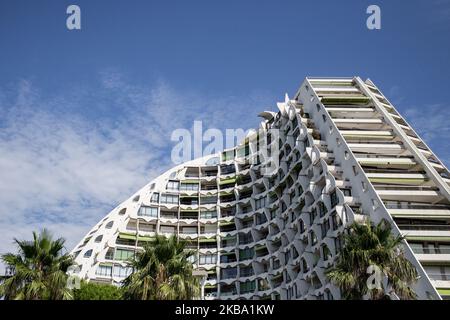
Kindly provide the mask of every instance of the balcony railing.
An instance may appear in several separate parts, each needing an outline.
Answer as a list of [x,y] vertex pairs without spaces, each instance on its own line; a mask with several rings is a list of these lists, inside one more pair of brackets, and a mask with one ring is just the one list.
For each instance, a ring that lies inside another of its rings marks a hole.
[[450,225],[423,225],[417,224],[413,225],[405,224],[398,224],[398,227],[402,230],[415,230],[434,231],[450,231]]

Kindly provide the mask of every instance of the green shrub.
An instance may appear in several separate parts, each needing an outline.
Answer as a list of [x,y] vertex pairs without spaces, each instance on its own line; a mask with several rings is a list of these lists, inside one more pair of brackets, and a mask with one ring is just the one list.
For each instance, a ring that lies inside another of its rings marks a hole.
[[101,284],[90,282],[82,281],[80,285],[80,289],[73,289],[74,300],[120,300],[122,296],[121,288],[108,284]]

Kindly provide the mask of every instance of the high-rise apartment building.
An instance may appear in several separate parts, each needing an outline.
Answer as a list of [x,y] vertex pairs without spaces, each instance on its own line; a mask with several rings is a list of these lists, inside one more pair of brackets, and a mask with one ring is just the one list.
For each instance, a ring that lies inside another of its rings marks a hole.
[[[355,78],[306,78],[294,98],[278,104],[278,112],[266,111],[260,114],[263,120],[258,130],[234,148],[177,166],[155,179],[113,210],[89,232],[73,251],[81,268],[79,275],[91,281],[119,284],[131,271],[125,261],[157,234],[173,235],[189,240],[189,248],[196,250],[195,268],[207,272],[204,288],[205,299],[341,299],[341,292],[325,277],[324,270],[333,264],[342,246],[342,235],[346,226],[354,221],[379,223],[383,219],[392,224],[392,232],[405,235],[404,251],[406,256],[417,269],[420,276],[414,287],[419,299],[438,299],[450,296],[450,172],[373,83]],[[273,170],[264,170],[270,164]]]

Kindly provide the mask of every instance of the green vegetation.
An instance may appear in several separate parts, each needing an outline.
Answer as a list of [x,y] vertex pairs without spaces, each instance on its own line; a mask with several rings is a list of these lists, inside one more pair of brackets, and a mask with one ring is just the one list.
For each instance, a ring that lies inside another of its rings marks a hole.
[[193,265],[188,260],[195,252],[185,250],[185,242],[180,241],[175,237],[167,238],[163,236],[158,236],[145,246],[143,251],[137,253],[136,258],[129,262],[135,272],[126,278],[121,288],[108,284],[99,284],[82,280],[78,289],[71,289],[68,285],[67,269],[75,263],[69,254],[63,253],[65,240],[61,238],[53,240],[52,235],[45,229],[39,234],[33,231],[33,240],[29,241],[15,240],[18,247],[18,254],[8,253],[1,256],[3,262],[14,269],[13,275],[3,281],[0,285],[0,297],[6,300],[12,299],[35,300],[61,300],[65,299],[86,300],[108,300],[131,299],[146,300],[153,299],[160,300],[191,299],[199,297],[200,293],[199,281],[193,274]]
[[[410,261],[405,258],[403,250],[401,248],[403,238],[400,236],[394,236],[391,232],[391,226],[383,220],[377,226],[354,223],[348,228],[349,233],[344,236],[344,246],[338,257],[337,264],[326,272],[328,278],[340,288],[343,299],[363,299],[365,296],[371,299],[389,299],[388,293],[384,290],[392,289],[401,299],[415,299],[416,295],[411,288],[411,284],[415,282],[418,276],[417,271]],[[387,276],[387,287],[378,289],[369,289],[367,282],[369,275],[367,272],[369,266],[375,266]]]
[[113,285],[107,284],[101,284],[90,282],[82,281],[80,284],[80,289],[73,289],[74,300],[120,300],[122,297],[122,292],[121,288]]
[[192,263],[187,260],[194,254],[194,252],[185,250],[185,242],[180,241],[174,236],[167,238],[163,236],[156,236],[154,241],[144,247],[144,251],[138,253],[135,259],[130,262],[134,272],[124,280],[124,299],[147,300],[162,300],[193,299],[200,296],[199,280],[192,275],[193,269]]
[[69,254],[63,252],[65,240],[61,238],[54,240],[49,232],[44,229],[39,235],[33,231],[33,241],[14,240],[18,247],[18,254],[10,253],[4,254],[0,257],[4,263],[14,268],[14,275],[4,280],[0,287],[0,294],[4,299],[33,300],[52,300],[71,299],[73,298],[71,290],[66,287],[67,277],[66,270],[73,264],[73,260]]

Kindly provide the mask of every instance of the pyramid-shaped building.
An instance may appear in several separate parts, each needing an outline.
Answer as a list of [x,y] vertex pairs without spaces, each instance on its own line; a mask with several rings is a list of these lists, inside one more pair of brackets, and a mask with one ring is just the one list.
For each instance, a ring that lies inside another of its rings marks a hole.
[[196,251],[194,267],[206,274],[203,289],[204,299],[341,299],[341,291],[325,277],[324,271],[335,263],[343,244],[342,239],[346,226],[354,221],[377,223],[384,220],[391,224],[393,233],[405,235],[403,250],[406,256],[418,270],[419,277],[413,288],[419,299],[444,299],[450,296],[450,172],[375,85],[372,81],[355,78],[306,78],[294,98],[278,104],[279,112],[261,112],[263,121],[257,130],[234,148],[179,165],[156,178],[114,209],[89,232],[72,251],[80,268],[78,275],[90,281],[119,284],[132,271],[125,262],[157,234],[172,235],[189,240],[188,247]]

